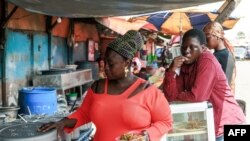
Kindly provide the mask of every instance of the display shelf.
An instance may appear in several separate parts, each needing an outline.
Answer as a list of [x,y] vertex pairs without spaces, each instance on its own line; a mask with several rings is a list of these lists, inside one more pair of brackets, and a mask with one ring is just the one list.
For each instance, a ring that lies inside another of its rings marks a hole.
[[[193,103],[176,101],[170,103],[170,106],[173,116],[180,119],[174,119],[174,126],[172,131],[165,135],[161,141],[171,141],[176,140],[175,137],[178,141],[181,138],[185,138],[186,136],[193,137],[195,137],[191,140],[196,141],[207,138],[205,139],[208,141],[215,141],[216,137],[215,138],[214,122],[213,109],[212,105],[208,102],[207,101],[201,102],[191,102]],[[198,121],[203,121],[204,123],[203,128],[199,129],[188,129],[184,126],[183,130],[178,129],[176,125],[182,120],[184,120],[180,122],[184,123],[189,121],[190,121],[198,119]],[[195,136],[200,136],[196,139]],[[182,116],[184,117],[182,119],[181,115]]]
[[60,91],[61,91],[62,94],[65,94],[65,90],[77,87],[81,88],[80,89],[80,93],[82,97],[83,92],[82,91],[82,85],[86,84],[93,81],[92,77],[92,73],[91,69],[85,69],[83,70],[79,70],[67,73],[51,75],[38,75],[33,78],[33,82],[34,86],[40,86],[53,87]]

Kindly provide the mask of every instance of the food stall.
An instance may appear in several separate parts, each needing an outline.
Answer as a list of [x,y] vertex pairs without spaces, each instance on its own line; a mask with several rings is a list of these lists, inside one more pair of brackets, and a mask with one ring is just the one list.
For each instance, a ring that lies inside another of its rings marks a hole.
[[208,102],[197,102],[193,103],[181,102],[171,102],[170,105],[171,110],[173,114],[174,122],[172,131],[163,137],[161,141],[187,141],[185,140],[192,141],[215,141],[214,121],[213,110],[212,104]]

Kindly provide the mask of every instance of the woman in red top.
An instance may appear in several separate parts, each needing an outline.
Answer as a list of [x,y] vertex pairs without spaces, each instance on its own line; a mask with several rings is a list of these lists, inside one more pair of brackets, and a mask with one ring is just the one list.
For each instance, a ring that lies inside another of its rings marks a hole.
[[123,37],[119,37],[108,46],[105,56],[105,68],[107,79],[97,80],[88,91],[87,95],[79,109],[69,116],[54,124],[47,124],[39,128],[42,131],[46,131],[55,127],[59,131],[65,130],[69,132],[82,125],[91,121],[95,124],[97,129],[94,137],[94,141],[114,141],[116,137],[118,137],[125,133],[132,131],[140,132],[143,134],[147,134],[150,140],[157,141],[172,128],[172,116],[169,105],[162,92],[155,87],[149,85],[146,81],[135,76],[130,72],[128,71],[135,53],[139,50],[142,45],[142,38],[139,32],[133,31],[129,31]]

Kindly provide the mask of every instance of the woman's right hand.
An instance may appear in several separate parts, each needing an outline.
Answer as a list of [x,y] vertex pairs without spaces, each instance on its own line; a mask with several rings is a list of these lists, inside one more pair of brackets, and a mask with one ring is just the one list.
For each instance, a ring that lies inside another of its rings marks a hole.
[[179,57],[175,57],[171,64],[169,69],[174,72],[175,72],[176,69],[181,67],[183,64],[185,60],[186,62],[187,58],[183,56],[177,56]]
[[40,127],[39,127],[38,131],[43,132],[45,132],[55,128],[57,131],[57,138],[65,139],[64,138],[64,129],[65,127],[72,128],[74,127],[77,121],[76,119],[63,118],[63,119],[57,122],[52,122],[44,124]]
[[56,122],[51,122],[44,124],[40,127],[39,127],[38,131],[42,132],[46,132],[50,130],[55,128],[57,131],[57,139],[62,138],[63,140],[64,136],[64,133],[65,121],[63,120]]
[[63,130],[64,126],[65,126],[64,123],[65,122],[59,121],[57,122],[51,122],[43,124],[41,127],[39,127],[38,131],[42,132],[46,132],[52,129],[56,128],[58,131]]

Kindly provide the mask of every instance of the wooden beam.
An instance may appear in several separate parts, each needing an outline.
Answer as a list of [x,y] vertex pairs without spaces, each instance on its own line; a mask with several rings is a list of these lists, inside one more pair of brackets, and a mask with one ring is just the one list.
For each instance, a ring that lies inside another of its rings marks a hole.
[[225,19],[229,17],[230,15],[241,1],[242,0],[227,0],[227,2],[226,0],[222,6],[221,6],[219,10],[218,9],[219,14],[216,18],[215,21],[220,23],[222,24],[225,20]]
[[10,14],[8,14],[6,18],[2,21],[0,25],[1,25],[1,28],[4,28],[7,23],[12,16],[16,11],[18,8],[18,6],[16,6],[11,10]]

